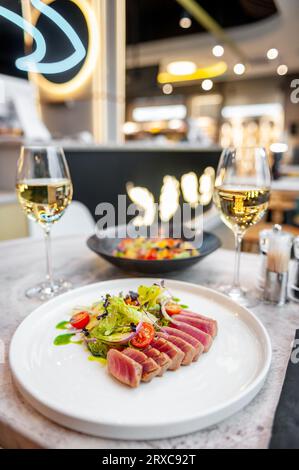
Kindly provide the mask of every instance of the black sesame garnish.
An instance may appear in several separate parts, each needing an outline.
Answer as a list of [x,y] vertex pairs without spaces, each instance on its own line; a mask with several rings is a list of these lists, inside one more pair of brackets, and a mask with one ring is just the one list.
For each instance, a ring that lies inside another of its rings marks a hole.
[[135,301],[133,300],[138,300],[138,293],[133,291],[129,291],[129,295],[132,300]]
[[107,294],[103,305],[106,310],[109,304],[109,300],[111,296],[108,294]]
[[108,312],[104,312],[104,313],[98,316],[97,315],[97,320],[100,320],[106,317],[107,315],[108,317]]

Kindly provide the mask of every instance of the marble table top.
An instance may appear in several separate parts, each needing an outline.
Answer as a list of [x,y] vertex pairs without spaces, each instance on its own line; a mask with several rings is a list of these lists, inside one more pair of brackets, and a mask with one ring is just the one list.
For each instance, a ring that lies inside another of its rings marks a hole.
[[[43,417],[24,401],[13,385],[8,363],[8,351],[11,338],[18,325],[39,303],[25,298],[24,293],[25,289],[43,279],[45,267],[43,241],[27,240],[0,243],[0,268],[1,272],[0,295],[0,446],[11,448],[99,448],[104,449],[127,448],[147,448],[164,449],[187,448],[193,449],[210,448],[267,448],[270,439],[274,413],[278,402],[294,337],[295,331],[299,324],[299,310],[298,305],[291,303],[281,308],[271,306],[261,305],[253,309],[267,328],[271,338],[273,347],[273,360],[271,370],[264,388],[251,404],[242,411],[225,421],[206,430],[176,438],[141,442],[108,440],[85,435],[65,429]],[[71,280],[76,287],[103,280],[119,278],[128,276],[99,258],[88,250],[82,237],[54,239],[53,243],[53,255],[56,274],[61,275]],[[170,274],[165,277],[207,285],[230,281],[233,268],[233,253],[220,249],[189,270]],[[242,258],[242,278],[248,287],[253,286],[257,275],[258,259],[257,255],[245,254]]]

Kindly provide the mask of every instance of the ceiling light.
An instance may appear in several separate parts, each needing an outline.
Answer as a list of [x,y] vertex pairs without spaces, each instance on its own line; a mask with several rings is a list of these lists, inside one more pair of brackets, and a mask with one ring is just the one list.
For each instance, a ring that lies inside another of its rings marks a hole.
[[197,68],[195,63],[191,61],[176,61],[178,62],[173,62],[168,65],[167,68],[167,72],[170,74],[178,76],[185,75],[189,75],[194,74]]
[[288,73],[288,69],[287,65],[281,64],[283,65],[279,65],[277,69],[278,76],[279,75],[281,75],[282,76],[287,74]]
[[288,151],[288,145],[284,143],[273,143],[272,145],[271,143],[270,149],[272,153],[284,153]]
[[177,130],[181,129],[185,122],[179,119],[173,119],[169,121],[168,125],[169,129],[173,130]]
[[217,46],[214,46],[212,50],[213,54],[215,57],[219,57],[223,56],[224,52],[224,48],[220,45],[215,45]]
[[179,25],[184,29],[187,29],[191,27],[192,25],[192,21],[188,13],[184,12],[181,18],[180,19]]
[[239,75],[243,75],[245,71],[245,69],[246,69],[244,64],[240,63],[239,63],[234,66],[234,70],[235,74]]
[[224,61],[220,61],[216,63],[203,68],[198,68],[194,73],[187,75],[174,75],[168,72],[159,72],[157,79],[160,84],[177,83],[187,81],[203,80],[206,79],[223,75],[227,70],[227,65]]
[[221,113],[223,117],[227,119],[240,118],[250,117],[269,116],[275,116],[280,117],[283,110],[280,103],[267,103],[263,104],[238,105],[227,106],[223,107]]
[[267,57],[269,60],[273,60],[277,58],[279,54],[278,50],[276,48],[272,48],[267,51]]
[[127,135],[131,135],[136,133],[137,131],[138,133],[139,128],[138,124],[137,124],[134,122],[125,122],[123,126],[123,132]]
[[133,119],[137,122],[145,122],[160,121],[176,119],[180,119],[182,120],[186,118],[187,113],[187,109],[185,105],[165,105],[163,106],[151,106],[137,107],[133,109]]
[[203,81],[201,85],[203,90],[208,91],[212,89],[213,87],[213,81],[209,79],[207,79]]
[[168,95],[172,94],[173,90],[173,86],[170,84],[165,84],[164,86],[163,84],[162,90],[164,94]]

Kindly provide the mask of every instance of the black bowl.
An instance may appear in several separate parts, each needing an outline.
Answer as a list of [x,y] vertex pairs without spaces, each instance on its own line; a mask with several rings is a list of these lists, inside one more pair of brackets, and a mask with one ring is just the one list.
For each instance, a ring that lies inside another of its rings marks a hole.
[[197,263],[204,258],[218,249],[221,245],[219,238],[213,234],[208,232],[204,232],[201,246],[197,246],[193,244],[199,251],[199,255],[188,258],[165,260],[138,260],[126,258],[121,258],[113,255],[113,252],[117,247],[121,239],[117,238],[99,238],[95,235],[91,237],[87,240],[88,247],[97,254],[122,270],[142,273],[155,274],[170,272],[185,269]]

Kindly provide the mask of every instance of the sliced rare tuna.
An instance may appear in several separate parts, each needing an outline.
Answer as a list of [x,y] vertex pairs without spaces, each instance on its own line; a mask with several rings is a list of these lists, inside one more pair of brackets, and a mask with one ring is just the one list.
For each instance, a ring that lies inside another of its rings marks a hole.
[[121,352],[115,349],[109,349],[107,356],[107,368],[109,373],[115,378],[119,381],[131,387],[138,387],[140,383],[142,376],[142,366],[134,360],[129,357]]
[[179,313],[181,314],[185,314],[190,316],[194,316],[195,317],[200,318],[207,321],[215,322],[216,320],[210,317],[205,316],[196,312],[194,312],[187,310],[183,310]]
[[213,340],[212,336],[195,327],[184,322],[178,321],[177,320],[176,324],[171,324],[171,328],[172,327],[179,330],[184,332],[194,337],[203,344],[204,348],[204,352],[208,352],[212,344]]
[[218,325],[216,320],[212,318],[208,317],[198,313],[187,310],[182,310],[180,313],[180,314],[190,316],[204,320],[210,322],[214,324],[216,324],[218,330]]
[[123,355],[124,354],[132,359],[142,366],[142,381],[147,382],[151,381],[155,376],[159,375],[160,371],[160,367],[153,359],[149,357],[141,351],[132,348],[128,348],[123,351]]
[[148,356],[148,357],[153,359],[160,367],[160,371],[158,375],[158,376],[162,376],[167,369],[171,366],[172,362],[172,361],[169,356],[163,352],[161,352],[154,348],[150,346],[146,349],[142,351]]
[[164,332],[158,332],[157,335],[158,336],[165,339],[169,341],[179,348],[184,354],[184,358],[182,362],[182,365],[190,365],[194,358],[196,353],[195,348],[192,346],[187,342],[181,338],[177,336],[173,335],[170,335]]
[[170,327],[165,327],[167,326],[163,327],[161,331],[163,331],[169,334],[170,335],[174,335],[181,338],[187,342],[195,348],[196,352],[195,356],[193,360],[194,361],[196,361],[204,351],[204,347],[200,341],[199,341],[194,337],[180,330]]
[[172,360],[169,370],[175,370],[179,368],[184,358],[184,353],[176,346],[172,343],[168,341],[163,338],[156,337],[151,341],[151,346],[157,349],[161,352],[163,352]]
[[179,314],[173,316],[173,320],[184,322],[197,328],[198,328],[208,334],[214,338],[217,334],[217,330],[218,330],[216,321],[206,320],[200,318],[196,318],[194,314],[190,316],[186,314]]

